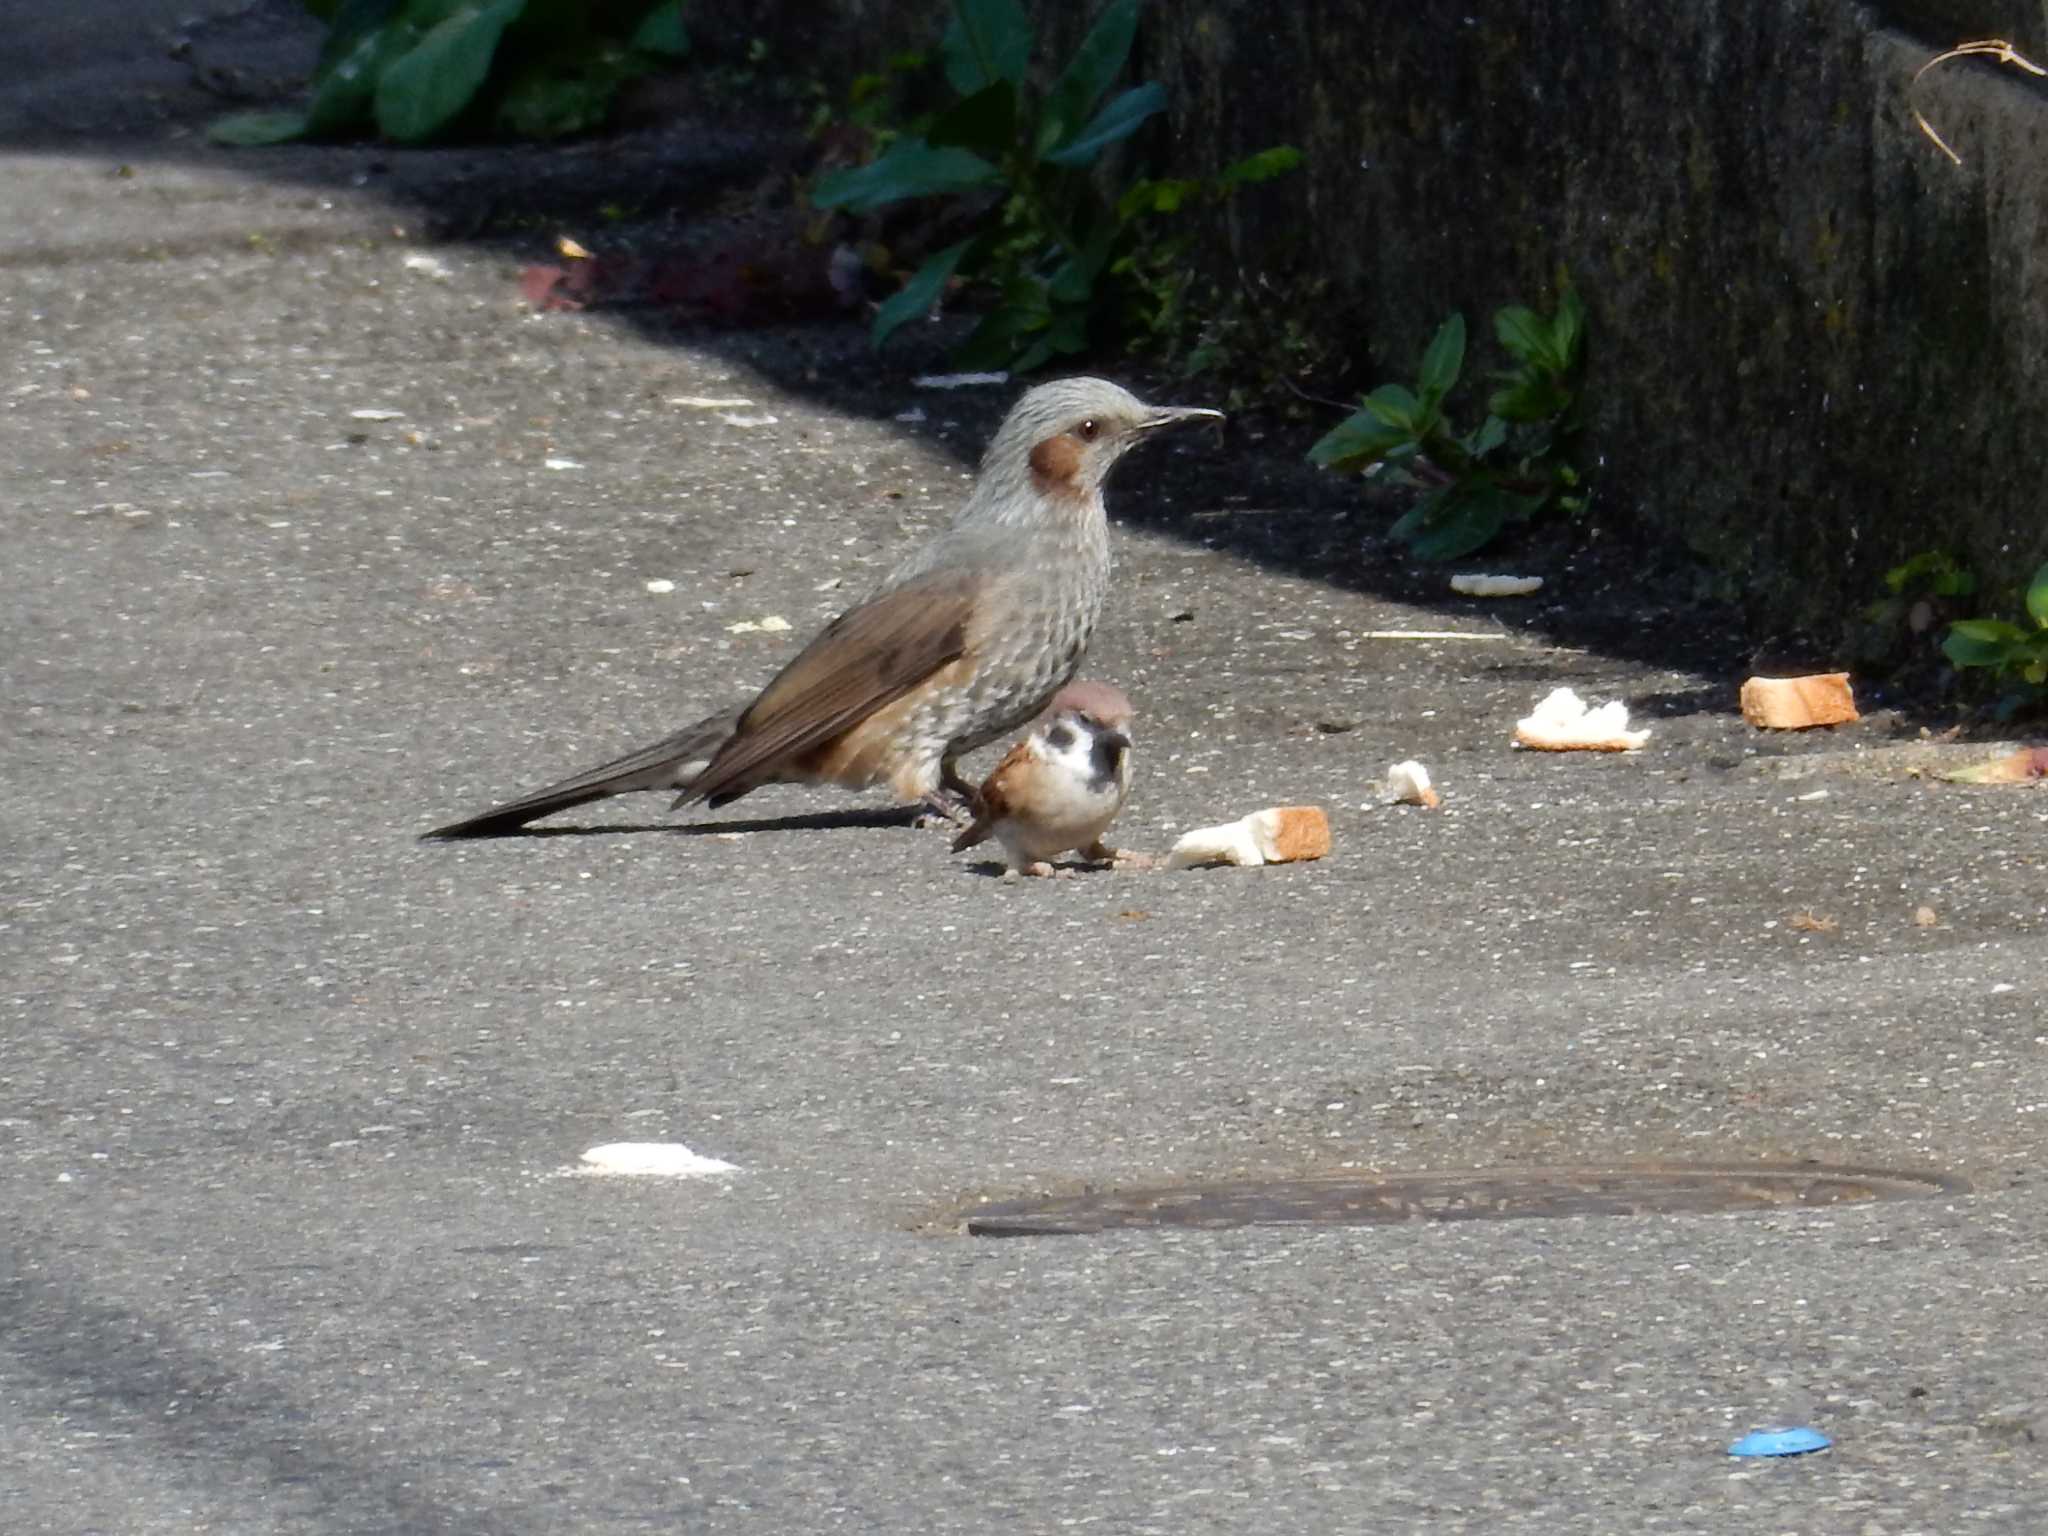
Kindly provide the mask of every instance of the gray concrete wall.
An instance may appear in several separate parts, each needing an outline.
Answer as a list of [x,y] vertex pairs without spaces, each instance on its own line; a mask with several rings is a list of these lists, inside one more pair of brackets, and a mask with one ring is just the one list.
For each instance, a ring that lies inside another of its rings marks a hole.
[[[1401,6],[1341,0],[1177,0],[1150,6],[1140,36],[1141,70],[1169,88],[1174,170],[1212,169],[1275,141],[1305,149],[1305,170],[1249,196],[1206,245],[1256,266],[1310,265],[1335,280],[1330,303],[1362,318],[1355,345],[1375,376],[1408,375],[1426,335],[1450,309],[1463,309],[1478,335],[1498,304],[1546,299],[1568,269],[1593,313],[1588,450],[1600,465],[1598,515],[1605,525],[1640,524],[1707,557],[1766,625],[1832,626],[1870,600],[1887,566],[1929,546],[1951,546],[1988,575],[2023,578],[2048,552],[2036,467],[2048,370],[2041,273],[2048,256],[2048,111],[2038,82],[1982,64],[1948,65],[1912,95],[1966,160],[1957,168],[1912,123],[1907,84],[1926,57],[1968,36],[2002,35],[2038,49],[2046,42],[2040,5],[1927,0],[1880,9],[1827,0],[1712,6],[1689,0],[1474,0]],[[874,41],[932,38],[947,8],[930,0],[872,0],[837,13],[822,51],[864,68]],[[1071,37],[1096,6],[1059,0],[1035,9]]]
[[1271,188],[1238,236],[1256,248],[1263,229],[1308,228],[1342,295],[1361,304],[1376,362],[1406,371],[1435,321],[1454,307],[1476,320],[1502,302],[1549,292],[1568,268],[1594,314],[1589,447],[1602,463],[1600,518],[1642,524],[1707,556],[1771,623],[1832,624],[1867,602],[1888,565],[1930,545],[1953,545],[1988,572],[2021,576],[2048,553],[2037,466],[2048,361],[2040,276],[2048,251],[2048,110],[2031,80],[1971,63],[1936,71],[1913,97],[1966,159],[1955,167],[1912,123],[1906,87],[1931,48],[1855,5],[1809,0],[1726,8],[1663,0],[1399,7],[1211,0],[1152,10],[1148,64],[1177,102],[1177,155],[1214,163],[1278,138],[1307,150],[1305,173]]

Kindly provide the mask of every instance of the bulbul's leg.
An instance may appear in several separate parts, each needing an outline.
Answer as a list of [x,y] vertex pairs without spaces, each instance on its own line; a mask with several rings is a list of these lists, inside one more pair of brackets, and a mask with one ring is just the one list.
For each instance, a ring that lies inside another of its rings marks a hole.
[[946,757],[941,762],[939,788],[923,797],[925,812],[919,819],[919,825],[940,827],[961,825],[971,822],[980,810],[980,791],[960,775],[954,758]]
[[943,791],[938,791],[922,799],[923,808],[916,819],[916,825],[922,828],[954,829],[973,821],[973,800],[964,806]]
[[959,799],[970,814],[978,814],[981,808],[979,788],[962,777],[953,758],[949,757],[942,760],[941,769],[941,789]]

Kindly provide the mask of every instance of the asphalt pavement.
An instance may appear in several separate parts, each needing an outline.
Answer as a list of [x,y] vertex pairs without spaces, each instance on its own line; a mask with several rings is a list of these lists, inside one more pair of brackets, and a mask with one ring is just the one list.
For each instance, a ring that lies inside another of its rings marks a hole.
[[[2048,1219],[2040,1199],[2048,1088],[2041,792],[1941,784],[1921,770],[1969,756],[1882,712],[1822,739],[1760,737],[1734,715],[1735,677],[1660,661],[1655,613],[1632,647],[1578,645],[1473,601],[1402,598],[1263,551],[1351,547],[1385,521],[1281,494],[1300,445],[1202,433],[1146,446],[1112,480],[1118,579],[1087,667],[1136,701],[1137,792],[1114,841],[1142,848],[1273,803],[1325,806],[1335,847],[1316,864],[1006,882],[875,801],[787,788],[673,819],[655,796],[584,808],[521,838],[432,846],[418,832],[651,738],[747,691],[953,506],[1010,389],[935,391],[866,358],[855,321],[738,337],[670,335],[610,313],[531,313],[513,245],[428,236],[448,188],[522,185],[519,151],[214,150],[169,33],[187,9],[266,67],[296,44],[272,12],[223,5],[33,16],[0,120],[0,528],[0,1527],[27,1534],[1119,1531],[2036,1532],[2048,1526]],[[1939,1172],[1975,1192],[1814,1210],[968,1238],[960,1219],[978,1200],[1185,1179],[1609,1162],[1805,1161]],[[1655,734],[1626,756],[1514,752],[1513,721],[1558,685],[1627,702]],[[689,1181],[577,1175],[583,1151],[614,1142],[681,1143],[738,1171]],[[1788,1421],[1821,1428],[1833,1448],[1786,1462],[1731,1459],[1740,1433]],[[1413,756],[1437,777],[1441,810],[1381,805],[1385,767]]]

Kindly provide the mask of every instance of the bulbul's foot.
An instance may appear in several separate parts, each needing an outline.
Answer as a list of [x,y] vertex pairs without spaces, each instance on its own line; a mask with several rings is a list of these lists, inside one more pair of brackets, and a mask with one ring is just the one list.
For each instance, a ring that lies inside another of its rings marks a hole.
[[971,797],[964,801],[948,795],[943,789],[923,798],[921,809],[913,824],[922,829],[954,830],[971,822],[974,815],[974,802]]

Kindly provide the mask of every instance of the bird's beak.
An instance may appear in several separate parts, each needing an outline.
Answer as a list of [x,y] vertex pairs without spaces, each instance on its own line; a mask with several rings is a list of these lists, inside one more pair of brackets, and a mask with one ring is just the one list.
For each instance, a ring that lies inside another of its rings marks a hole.
[[1138,423],[1138,431],[1146,434],[1165,428],[1185,423],[1212,419],[1221,422],[1224,418],[1224,413],[1213,409],[1196,407],[1151,407],[1148,414]]
[[1117,730],[1104,730],[1096,738],[1099,743],[1119,752],[1128,752],[1131,748],[1132,744],[1128,736]]

